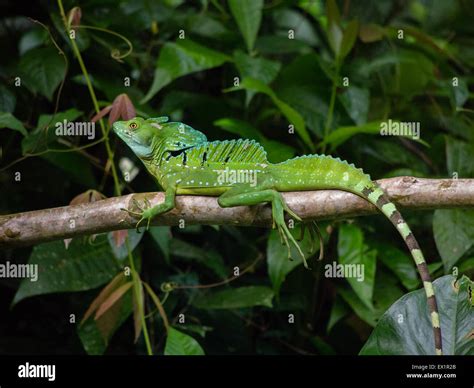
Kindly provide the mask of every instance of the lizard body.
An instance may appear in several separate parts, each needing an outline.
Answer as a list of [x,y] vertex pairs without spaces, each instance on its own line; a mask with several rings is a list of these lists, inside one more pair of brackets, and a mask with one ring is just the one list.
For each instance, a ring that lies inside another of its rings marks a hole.
[[[328,189],[335,189],[351,192],[374,204],[393,224],[404,240],[415,262],[424,286],[433,329],[436,354],[442,354],[442,340],[437,303],[427,265],[416,239],[400,213],[384,192],[369,176],[353,165],[327,155],[305,155],[276,164],[268,163],[264,148],[252,140],[230,140],[209,142],[204,134],[183,123],[168,122],[167,116],[147,120],[140,118],[114,123],[113,129],[117,134],[134,152],[142,161],[150,173],[165,190],[165,202],[154,207],[143,208],[141,213],[135,214],[142,217],[138,224],[144,220],[150,221],[153,217],[174,208],[176,194],[219,196],[217,201],[221,207],[248,206],[269,202],[272,206],[273,226],[278,228],[282,242],[289,248],[292,243],[306,262],[304,255],[285,223],[284,212],[299,221],[303,221],[285,204],[280,192]],[[237,179],[239,175],[246,179]]]

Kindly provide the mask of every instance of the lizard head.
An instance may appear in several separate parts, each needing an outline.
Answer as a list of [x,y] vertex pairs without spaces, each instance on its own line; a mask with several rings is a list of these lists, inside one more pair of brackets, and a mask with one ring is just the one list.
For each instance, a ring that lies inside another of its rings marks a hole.
[[206,136],[202,133],[185,124],[177,122],[168,122],[168,117],[163,117],[144,119],[139,117],[126,121],[118,121],[113,124],[113,129],[118,136],[133,150],[138,157],[149,157],[155,150],[156,146],[162,147],[167,151],[174,151],[191,147],[200,143],[207,141]]

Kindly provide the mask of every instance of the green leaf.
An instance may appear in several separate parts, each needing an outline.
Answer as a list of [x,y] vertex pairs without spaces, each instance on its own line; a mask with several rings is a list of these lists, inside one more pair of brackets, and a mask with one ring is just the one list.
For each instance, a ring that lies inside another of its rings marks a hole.
[[[268,273],[273,286],[274,294],[278,295],[282,284],[287,276],[293,269],[302,264],[302,259],[298,254],[295,247],[291,246],[291,253],[294,260],[289,260],[288,257],[287,250],[282,246],[278,232],[276,230],[272,230],[267,243],[267,259]],[[309,237],[309,233],[306,233],[303,241],[299,242],[301,248],[307,260],[314,256],[316,252],[310,252],[310,247],[311,243]],[[292,232],[293,235],[297,237],[300,235],[300,228],[298,225]]]
[[[65,179],[68,178],[87,187],[96,187],[96,179],[93,173],[91,163],[81,154],[74,152],[49,152],[39,156],[43,159],[46,160],[65,172]],[[56,146],[55,148],[67,150],[64,146]]]
[[[372,300],[374,288],[376,260],[376,250],[369,251],[367,245],[364,244],[364,239],[362,230],[355,225],[343,224],[339,229],[338,248],[339,264],[341,264],[346,268],[350,268],[354,269],[352,276],[347,278],[347,280],[356,294],[367,307],[373,308]],[[325,264],[326,271],[331,270],[335,267],[330,264]],[[363,274],[363,279],[356,277],[360,269]]]
[[[85,351],[90,355],[100,355],[104,354],[113,335],[122,325],[128,318],[132,314],[133,306],[132,300],[133,290],[129,289],[122,298],[118,301],[97,320],[92,316],[85,322],[78,326],[77,332]],[[123,282],[127,281],[124,277]]]
[[105,236],[100,236],[91,244],[85,243],[82,238],[74,238],[66,250],[63,240],[41,244],[34,247],[27,264],[37,265],[38,271],[38,281],[23,280],[11,304],[15,304],[28,297],[52,293],[82,291],[98,287],[111,279],[119,269],[116,263],[112,252]]
[[328,0],[326,3],[326,13],[329,24],[330,23],[340,24],[341,21],[340,14],[337,4],[335,0]]
[[[394,304],[390,308],[382,317],[361,351],[360,355],[430,355],[434,354],[433,332],[426,297],[425,290],[418,290],[405,295]],[[463,355],[474,354],[474,341],[468,337],[472,334],[472,322],[474,322],[474,312],[469,297],[473,283],[464,275],[453,288],[454,277],[449,274],[434,281],[434,287],[439,309],[444,351],[444,355]]]
[[229,132],[237,135],[242,138],[252,139],[257,141],[263,146],[267,153],[267,157],[270,162],[275,163],[281,162],[292,158],[295,154],[294,148],[286,144],[273,140],[269,140],[259,132],[257,128],[254,127],[246,121],[228,118],[224,118],[216,121],[212,124]]
[[[315,25],[307,18],[307,14],[288,8],[277,8],[271,13],[276,27],[275,35],[280,36],[284,36],[287,40],[294,41],[300,41],[312,46],[317,46],[321,42],[315,30]],[[291,39],[288,39],[290,30],[294,33]]]
[[127,230],[128,244],[124,241],[120,246],[117,246],[117,243],[114,238],[113,232],[107,233],[107,238],[115,257],[119,260],[122,260],[128,257],[128,250],[133,251],[139,243],[143,237],[144,233],[139,233],[134,229],[132,230]]
[[150,227],[149,232],[154,240],[160,248],[164,256],[166,263],[169,264],[170,262],[170,243],[172,238],[170,226],[153,226],[155,227]]
[[256,44],[256,48],[260,53],[273,55],[276,54],[278,55],[291,53],[310,52],[312,48],[304,42],[294,39],[288,39],[288,36],[265,35],[258,37]]
[[249,123],[245,121],[231,118],[224,118],[217,120],[212,124],[223,129],[230,133],[235,134],[242,138],[251,139],[261,142],[265,137],[253,126]]
[[328,0],[326,3],[326,12],[328,21],[327,28],[327,34],[329,43],[331,47],[334,52],[336,57],[340,57],[341,46],[343,38],[343,33],[340,24],[340,14],[335,0]]
[[334,130],[327,136],[323,144],[330,144],[333,150],[345,142],[352,137],[358,134],[368,134],[379,135],[381,127],[380,128],[381,122],[372,122],[362,125],[341,127]]
[[282,113],[295,128],[298,134],[304,142],[307,145],[311,148],[313,148],[312,142],[308,132],[307,131],[304,120],[299,113],[290,106],[278,98],[274,91],[268,86],[262,82],[258,80],[251,78],[245,78],[241,83],[241,87],[247,90],[253,90],[253,91],[265,94],[270,97],[273,102],[279,109]]
[[456,173],[458,177],[466,178],[470,178],[474,177],[474,144],[455,139],[450,136],[446,136],[446,162],[448,171],[451,176]]
[[19,65],[19,70],[23,81],[29,90],[34,93],[40,93],[46,97],[51,101],[54,92],[64,78],[66,70],[66,64],[64,59],[55,48],[50,47],[46,48],[36,48],[29,51],[21,58]]
[[272,307],[272,300],[274,296],[274,292],[270,288],[263,286],[248,286],[236,288],[228,289],[221,291],[214,292],[203,295],[195,300],[194,306],[201,309],[234,309],[251,307],[256,306],[261,306]]
[[39,46],[44,44],[48,39],[48,32],[41,27],[37,27],[39,28],[34,28],[24,33],[19,41],[18,48],[19,54],[22,56],[28,51]]
[[465,79],[463,78],[459,78],[458,81],[458,85],[456,86],[452,86],[452,100],[454,104],[452,104],[456,107],[462,107],[466,102],[469,98],[469,90],[468,85]]
[[148,101],[165,86],[172,82],[175,79],[192,73],[220,66],[225,62],[231,60],[230,57],[217,51],[211,49],[194,42],[189,39],[178,40],[176,43],[166,43],[161,50],[154,76],[153,82],[145,97],[139,102],[144,103]]
[[474,210],[462,209],[439,209],[435,211],[433,219],[433,231],[436,244],[444,265],[445,273],[448,273],[457,262],[474,244]]
[[247,51],[252,51],[254,46],[262,18],[263,0],[229,0],[228,3],[232,14],[246,43]]
[[203,249],[173,237],[170,244],[170,252],[171,254],[185,259],[192,260],[210,269],[220,277],[225,278],[228,274],[223,260],[220,254],[216,251]]
[[192,337],[188,335],[183,333],[172,327],[170,327],[168,331],[166,343],[164,353],[166,355],[205,355],[204,351],[197,341]]
[[352,120],[359,126],[363,125],[367,122],[367,118],[369,109],[370,101],[370,94],[369,90],[364,88],[360,88],[356,86],[352,86],[345,89],[344,93],[343,93],[338,96],[347,113]]
[[352,20],[347,26],[344,31],[341,43],[339,57],[340,60],[344,59],[349,53],[352,49],[356,40],[358,34],[359,26],[358,22],[356,20]]
[[332,305],[329,321],[327,327],[327,332],[329,333],[336,324],[342,319],[349,314],[350,311],[346,303],[342,300],[340,296],[336,295],[336,297],[333,306]]
[[57,138],[55,125],[60,122],[67,121],[73,121],[82,115],[82,112],[74,108],[72,108],[62,112],[58,112],[54,115],[44,114],[39,116],[36,129],[28,134],[22,141],[22,151],[23,155],[33,152],[37,152],[45,150],[50,143],[54,142]]
[[361,301],[361,300],[353,290],[353,289],[348,286],[344,285],[337,285],[337,291],[338,293],[346,303],[350,306],[357,316],[367,323],[371,326],[375,327],[376,323],[376,316],[375,311],[373,307],[369,307]]
[[[271,83],[277,75],[282,65],[278,62],[259,57],[253,57],[240,51],[234,52],[234,62],[242,78],[250,77],[261,81],[266,84]],[[246,105],[250,103],[251,99],[255,93],[255,91],[247,90]]]
[[405,288],[411,290],[419,286],[420,282],[418,274],[413,260],[410,255],[395,247],[389,244],[375,241],[371,241],[370,246],[375,248],[378,252],[377,257],[386,266],[399,278]]
[[13,113],[14,110],[16,105],[16,97],[8,88],[3,85],[0,85],[0,112],[4,112]]
[[2,112],[0,112],[0,129],[5,128],[7,128],[15,130],[20,132],[23,136],[27,136],[28,134],[22,123],[17,119],[10,113]]

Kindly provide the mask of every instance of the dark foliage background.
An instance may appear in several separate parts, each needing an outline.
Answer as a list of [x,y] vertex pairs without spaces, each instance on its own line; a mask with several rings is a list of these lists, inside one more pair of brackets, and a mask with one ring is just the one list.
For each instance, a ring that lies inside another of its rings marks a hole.
[[[89,78],[100,110],[114,103],[117,115],[126,118],[133,106],[139,116],[170,116],[206,133],[209,139],[254,138],[264,145],[272,162],[311,152],[327,152],[353,163],[377,178],[405,175],[441,178],[474,178],[474,140],[473,117],[474,12],[471,1],[418,0],[316,1],[167,1],[63,0],[67,21],[62,20],[58,2],[7,2],[2,5],[0,24],[0,107],[1,181],[0,212],[4,214],[67,205],[74,197],[93,188],[78,201],[130,192],[157,191],[156,185],[132,152],[112,134],[104,141],[98,123],[95,137],[55,135],[56,121],[89,121],[97,113],[87,85]],[[367,341],[384,312],[402,296],[421,287],[411,259],[391,223],[379,216],[320,224],[326,243],[325,261],[318,263],[312,258],[312,271],[305,270],[299,261],[289,262],[275,232],[255,228],[241,229],[231,226],[155,227],[140,236],[131,231],[71,241],[67,250],[63,241],[1,252],[0,261],[39,263],[44,270],[37,283],[0,278],[0,353],[144,354],[148,348],[142,334],[134,344],[134,332],[141,324],[136,295],[140,282],[136,276],[115,278],[114,291],[124,285],[122,297],[96,321],[93,315],[80,325],[83,315],[104,286],[130,264],[125,238],[131,248],[137,272],[159,297],[173,328],[166,339],[163,317],[146,289],[143,297],[150,344],[154,353],[259,354],[357,354],[366,343],[368,353],[388,353],[377,344],[377,339],[390,341],[392,353],[405,353],[415,341],[425,341],[429,350],[431,334],[428,327],[426,338],[415,338],[408,331],[403,339],[392,337],[385,324]],[[470,210],[439,210],[405,214],[423,249],[434,279],[450,273],[474,275],[474,212]],[[365,281],[359,282],[324,277],[324,265],[332,262],[365,264]],[[421,140],[380,135],[380,121],[420,122]],[[457,303],[449,293],[449,275],[439,282],[451,304],[468,302],[468,281],[464,278]],[[473,354],[473,345],[461,335],[451,349],[454,354]],[[217,287],[186,288],[220,282],[251,266],[242,277]],[[86,67],[79,64],[64,24],[75,32],[75,44]],[[420,292],[404,302],[413,307],[424,295]],[[170,281],[180,285],[182,289],[162,290]],[[471,304],[459,321],[470,322]],[[109,163],[113,152],[118,185]],[[111,128],[105,116],[105,134]]]

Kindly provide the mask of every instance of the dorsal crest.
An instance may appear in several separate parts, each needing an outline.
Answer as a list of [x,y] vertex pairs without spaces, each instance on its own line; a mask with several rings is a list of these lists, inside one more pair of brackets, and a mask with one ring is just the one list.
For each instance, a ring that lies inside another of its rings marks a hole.
[[192,148],[189,153],[189,161],[195,158],[200,161],[205,160],[209,163],[267,163],[267,157],[266,152],[262,146],[253,140],[243,139],[236,140],[231,140],[207,142]]

